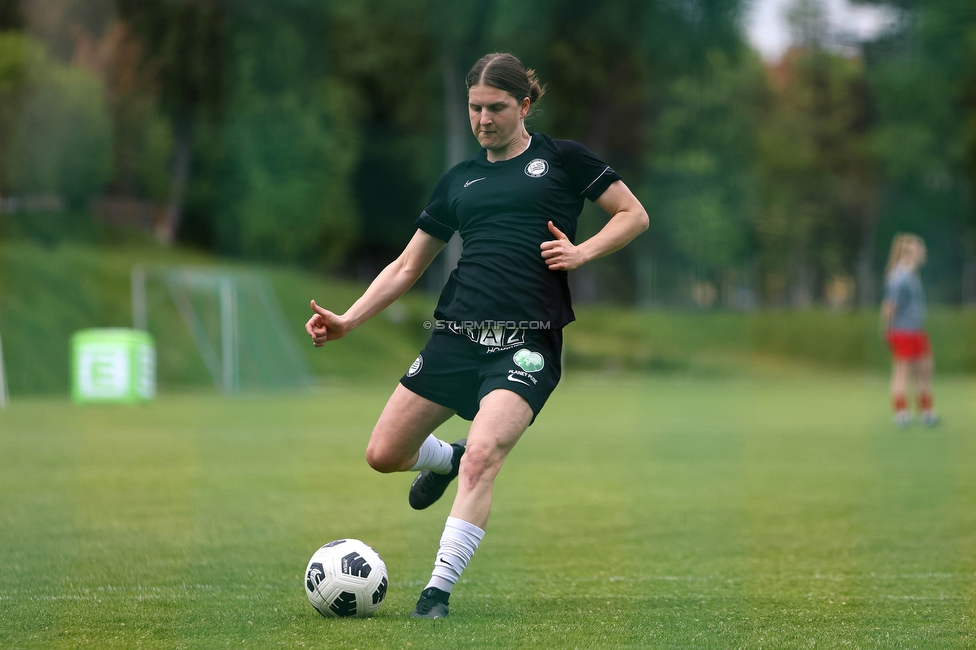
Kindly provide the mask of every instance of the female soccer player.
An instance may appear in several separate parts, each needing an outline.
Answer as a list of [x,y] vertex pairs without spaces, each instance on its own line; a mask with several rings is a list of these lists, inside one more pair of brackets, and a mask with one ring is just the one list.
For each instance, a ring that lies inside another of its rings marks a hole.
[[885,298],[882,304],[882,320],[893,359],[891,390],[895,413],[894,418],[896,425],[906,428],[911,422],[906,395],[909,376],[913,378],[917,395],[919,415],[922,422],[928,426],[938,423],[938,416],[934,408],[931,385],[933,372],[933,364],[929,339],[924,327],[926,313],[923,289],[917,270],[926,261],[926,248],[922,238],[912,234],[899,234],[894,238],[886,271]]
[[[466,77],[470,126],[482,149],[444,174],[435,186],[427,206],[416,221],[417,231],[400,256],[380,273],[361,297],[341,316],[310,302],[314,313],[305,326],[316,347],[338,339],[388,306],[413,285],[455,232],[463,238],[462,256],[443,290],[434,314],[437,319],[428,343],[400,381],[375,425],[365,453],[368,464],[379,472],[421,471],[410,488],[409,504],[417,510],[435,503],[455,477],[460,475],[458,491],[444,529],[431,578],[411,616],[436,619],[448,616],[448,597],[483,537],[491,505],[493,483],[507,455],[540,411],[561,376],[562,328],[574,319],[566,272],[623,247],[649,226],[642,205],[614,171],[580,144],[526,131],[524,120],[544,92],[533,73],[511,54],[497,53],[480,58]],[[612,215],[607,224],[593,237],[576,245],[576,227],[585,197]],[[455,414],[472,421],[467,438],[449,445],[431,433]]]

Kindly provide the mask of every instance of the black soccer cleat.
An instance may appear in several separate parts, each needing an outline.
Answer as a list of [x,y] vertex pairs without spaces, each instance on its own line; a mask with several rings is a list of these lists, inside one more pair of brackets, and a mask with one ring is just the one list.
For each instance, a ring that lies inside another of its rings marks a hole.
[[437,619],[448,617],[449,613],[448,601],[450,594],[434,587],[424,589],[418,601],[414,611],[410,615],[411,618]]
[[418,510],[425,509],[440,499],[449,484],[458,476],[460,461],[466,449],[466,438],[451,444],[453,449],[452,468],[448,474],[441,474],[428,470],[421,471],[413,481],[409,493],[409,502],[411,507]]

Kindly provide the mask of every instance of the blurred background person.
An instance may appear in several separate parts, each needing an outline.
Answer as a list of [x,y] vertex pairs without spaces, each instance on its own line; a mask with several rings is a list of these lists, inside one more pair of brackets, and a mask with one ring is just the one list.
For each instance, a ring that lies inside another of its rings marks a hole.
[[915,234],[902,233],[894,237],[886,269],[885,296],[881,310],[883,326],[893,359],[891,389],[896,425],[906,427],[912,422],[906,395],[909,377],[914,381],[920,420],[929,427],[939,422],[932,396],[933,363],[929,338],[924,328],[926,313],[924,293],[918,270],[926,261],[926,248],[923,240]]

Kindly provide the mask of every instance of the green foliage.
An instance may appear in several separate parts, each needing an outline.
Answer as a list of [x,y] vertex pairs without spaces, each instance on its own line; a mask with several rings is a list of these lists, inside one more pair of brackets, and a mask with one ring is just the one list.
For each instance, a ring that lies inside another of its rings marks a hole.
[[171,180],[169,165],[173,144],[172,128],[168,121],[157,113],[153,113],[141,124],[142,128],[139,137],[139,145],[141,152],[138,174],[143,191],[148,198],[157,202],[161,202],[165,199],[170,188]]
[[[783,279],[779,285],[767,280],[765,291],[775,301],[791,298],[798,306],[823,293],[823,285],[833,276],[851,274],[860,248],[873,245],[875,235],[872,227],[877,193],[867,139],[867,107],[862,99],[865,75],[859,63],[818,49],[793,52],[780,65],[772,82],[776,101],[771,104],[760,131],[760,163],[763,192],[763,209],[756,218],[755,229],[766,275]],[[822,284],[815,287],[817,277]]]
[[265,260],[284,261],[315,267],[329,267],[347,250],[356,232],[355,208],[349,194],[349,179],[359,143],[344,100],[343,88],[319,70],[323,47],[316,47],[292,17],[256,11],[239,17],[235,22],[225,69],[229,101],[219,122],[207,126],[209,134],[198,139],[198,150],[209,176],[198,180],[191,192],[201,190],[214,215],[214,240],[219,251]]
[[[378,0],[369,2],[335,3],[331,8],[329,38],[330,88],[349,119],[342,129],[357,133],[355,157],[349,179],[349,199],[357,215],[355,240],[347,254],[350,266],[368,262],[375,266],[383,266],[397,255],[414,232],[413,222],[423,208],[435,181],[444,170],[445,137],[439,124],[445,103],[436,65],[438,33],[424,4],[409,0]],[[457,117],[463,117],[464,106],[458,106]]]
[[[487,51],[512,50],[550,85],[528,128],[581,141],[618,170],[650,211],[652,229],[634,244],[578,274],[585,280],[599,277],[598,297],[689,303],[692,292],[703,287],[723,294],[734,284],[752,297],[743,303],[803,307],[825,301],[832,286],[853,286],[863,307],[877,303],[876,282],[891,235],[905,229],[924,235],[933,253],[926,280],[933,299],[949,302],[976,296],[976,10],[969,0],[870,2],[901,7],[897,20],[858,56],[834,47],[821,0],[797,0],[788,12],[798,47],[777,65],[764,65],[747,46],[742,32],[745,0],[680,2],[549,0],[545,2],[365,0],[214,3],[128,0],[69,1],[61,13],[45,15],[43,28],[50,55],[28,37],[12,33],[0,35],[0,190],[58,192],[77,206],[106,185],[106,142],[113,140],[109,192],[168,203],[167,222],[186,204],[179,230],[184,241],[225,254],[367,276],[397,254],[409,238],[415,218],[447,163],[476,149],[464,119],[462,79],[469,65]],[[580,236],[595,234],[607,217],[592,206],[581,216]],[[64,62],[84,61],[108,86],[100,90],[94,76]],[[0,20],[16,26],[15,11],[0,9]]]
[[6,146],[0,145],[0,155],[3,159],[5,177],[0,182],[10,191],[33,194],[49,193],[62,196],[71,206],[82,206],[104,187],[111,173],[111,126],[102,83],[85,69],[75,66],[64,66],[49,57],[40,45],[25,36],[4,32],[0,37],[0,101],[5,107],[0,115],[0,130],[5,136]]
[[[0,136],[0,165],[5,169],[7,161],[11,154],[10,145],[12,135],[21,111],[23,94],[29,82],[28,71],[37,68],[44,59],[44,52],[42,47],[24,35],[16,32],[0,32]],[[6,183],[6,174],[2,179]]]
[[660,92],[659,112],[650,137],[655,146],[649,160],[650,180],[646,189],[646,206],[657,222],[656,231],[664,233],[682,257],[697,268],[707,271],[726,269],[739,263],[750,252],[749,229],[759,207],[759,180],[756,165],[756,133],[759,121],[759,110],[765,95],[764,81],[758,60],[749,55],[738,61],[718,50],[711,50],[702,72],[678,77]]
[[115,0],[119,15],[126,20],[138,36],[142,49],[143,63],[154,70],[162,107],[175,122],[191,118],[196,111],[215,110],[222,105],[224,91],[222,62],[225,39],[225,17],[221,7],[206,3],[184,2],[169,2],[165,0]]
[[976,246],[976,203],[973,199],[973,188],[976,184],[976,29],[976,5],[966,0],[927,0],[906,4],[898,26],[866,48],[867,71],[875,96],[877,117],[870,138],[875,159],[887,182],[880,215],[879,239],[887,243],[897,231],[914,231],[927,239],[934,254],[929,265],[932,275],[940,279],[937,295],[943,300],[972,299],[972,295],[961,296],[959,281],[945,282],[944,278],[958,273],[960,266],[973,263]]
[[[217,237],[222,249],[259,259],[330,263],[347,247],[355,229],[352,208],[347,191],[347,180],[352,157],[342,137],[325,125],[331,116],[323,113],[323,107],[304,102],[296,96],[242,98],[235,106],[224,131],[225,176],[215,201],[218,207]],[[334,106],[326,103],[325,110]]]
[[102,85],[89,73],[81,69],[52,66],[28,94],[23,106],[23,116],[15,133],[10,174],[11,186],[16,191],[31,193],[53,193],[62,195],[70,206],[84,206],[90,198],[101,191],[111,175],[111,124],[107,113]]
[[164,112],[152,74],[140,65],[140,45],[129,32],[116,25],[113,31],[124,33],[124,38],[116,37],[118,51],[116,65],[118,69],[111,78],[109,95],[113,127],[113,173],[109,193],[124,196],[141,197],[158,204],[164,204],[169,197],[172,184],[172,160],[175,142],[172,118]]
[[[583,271],[598,278],[615,299],[627,301],[642,297],[643,290],[632,291],[637,274],[644,266],[654,266],[661,277],[683,272],[688,266],[699,265],[698,271],[711,272],[749,251],[749,230],[730,232],[738,224],[747,224],[755,193],[754,164],[748,152],[756,148],[748,131],[757,111],[752,103],[734,104],[734,100],[755,100],[753,82],[760,82],[756,60],[747,56],[736,25],[745,4],[738,2],[654,3],[631,1],[599,4],[567,0],[550,7],[549,43],[542,67],[543,78],[552,84],[541,107],[552,135],[579,140],[614,167],[645,205],[651,219],[651,230],[630,246]],[[595,208],[580,215],[580,237],[593,235],[606,221],[606,215]],[[729,148],[732,143],[745,146],[741,154]]]

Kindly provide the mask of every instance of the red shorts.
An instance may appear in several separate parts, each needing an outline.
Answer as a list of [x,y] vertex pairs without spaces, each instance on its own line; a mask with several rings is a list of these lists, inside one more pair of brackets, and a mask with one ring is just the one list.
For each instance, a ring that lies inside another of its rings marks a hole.
[[930,341],[926,332],[918,330],[888,330],[887,338],[893,357],[898,360],[916,360],[930,353]]

